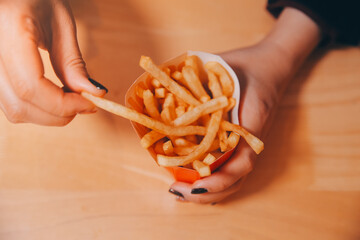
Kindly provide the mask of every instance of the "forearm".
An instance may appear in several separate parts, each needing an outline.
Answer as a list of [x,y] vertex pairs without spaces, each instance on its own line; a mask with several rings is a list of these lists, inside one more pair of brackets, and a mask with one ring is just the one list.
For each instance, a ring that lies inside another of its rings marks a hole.
[[271,33],[263,40],[265,42],[273,44],[283,52],[283,57],[288,62],[290,71],[294,74],[318,44],[321,39],[321,33],[317,24],[310,18],[302,12],[294,8],[286,7],[283,11]]

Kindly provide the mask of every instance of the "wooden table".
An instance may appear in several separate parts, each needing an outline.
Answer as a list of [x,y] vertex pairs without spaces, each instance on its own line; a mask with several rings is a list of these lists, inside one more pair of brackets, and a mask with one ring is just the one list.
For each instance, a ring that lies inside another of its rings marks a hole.
[[[42,127],[29,124],[11,125],[1,113],[0,123],[0,239],[12,240],[73,239],[309,239],[360,239],[360,48],[323,49],[314,53],[291,83],[284,97],[264,152],[258,161],[255,170],[250,174],[241,191],[222,203],[213,206],[176,202],[173,195],[167,192],[172,179],[165,170],[159,168],[142,148],[128,121],[101,111],[96,114],[79,116],[70,124],[63,128]],[[132,82],[142,71],[137,65],[141,54],[152,56],[156,62],[161,62],[189,49],[216,52],[250,45],[262,39],[273,25],[274,19],[265,11],[265,1],[242,0],[212,1],[203,0],[161,1],[134,0],[130,1],[106,0],[73,0],[72,5],[78,23],[79,41],[91,75],[110,89],[108,98],[123,103],[125,92]],[[43,52],[47,76],[55,80],[47,56]]]

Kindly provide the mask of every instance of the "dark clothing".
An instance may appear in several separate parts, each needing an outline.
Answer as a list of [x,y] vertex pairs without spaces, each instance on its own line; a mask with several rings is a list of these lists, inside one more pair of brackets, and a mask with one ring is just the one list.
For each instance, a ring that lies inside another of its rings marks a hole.
[[324,37],[324,41],[335,43],[355,45],[359,45],[360,41],[360,0],[344,0],[340,1],[330,0],[268,0],[267,9],[276,17],[280,14],[284,7],[293,7],[303,12],[315,21],[321,29]]

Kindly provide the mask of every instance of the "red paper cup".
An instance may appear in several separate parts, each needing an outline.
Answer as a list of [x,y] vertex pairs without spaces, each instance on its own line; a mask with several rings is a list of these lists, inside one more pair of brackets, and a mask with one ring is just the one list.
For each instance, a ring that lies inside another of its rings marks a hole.
[[[186,56],[196,55],[199,60],[200,77],[206,75],[206,70],[203,66],[210,61],[214,61],[220,63],[228,72],[234,83],[234,92],[232,97],[236,99],[236,104],[231,113],[231,122],[235,124],[239,124],[238,114],[240,95],[240,87],[238,79],[235,73],[227,63],[219,56],[208,53],[196,51],[189,51],[160,65],[160,67],[177,66],[185,60]],[[145,72],[137,78],[128,90],[125,97],[126,106],[141,112],[143,108],[143,104],[142,99],[137,96],[136,91],[136,86],[140,86],[146,89],[152,89],[150,74]],[[200,179],[200,176],[196,170],[180,167],[165,167],[174,177],[178,181],[192,183]],[[215,171],[218,168],[231,156],[235,148],[220,155],[215,162],[210,165],[211,172]],[[140,124],[131,121],[133,127],[140,139],[149,131],[147,128]],[[147,150],[156,162],[156,154],[152,145]]]

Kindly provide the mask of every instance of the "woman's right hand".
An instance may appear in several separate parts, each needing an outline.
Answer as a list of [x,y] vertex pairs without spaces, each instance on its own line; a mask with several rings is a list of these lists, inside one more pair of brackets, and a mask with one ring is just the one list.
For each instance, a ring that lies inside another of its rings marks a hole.
[[[89,81],[88,74],[78,46],[75,22],[68,2],[64,0],[2,0],[0,6],[0,107],[10,122],[17,123],[28,122],[42,125],[61,126],[68,124],[78,113],[91,113],[96,111],[95,106],[78,94],[85,91],[98,96],[102,96],[108,91],[102,85]],[[57,75],[65,87],[60,88],[44,77],[44,67],[38,48],[46,49],[49,53],[52,65]]]

